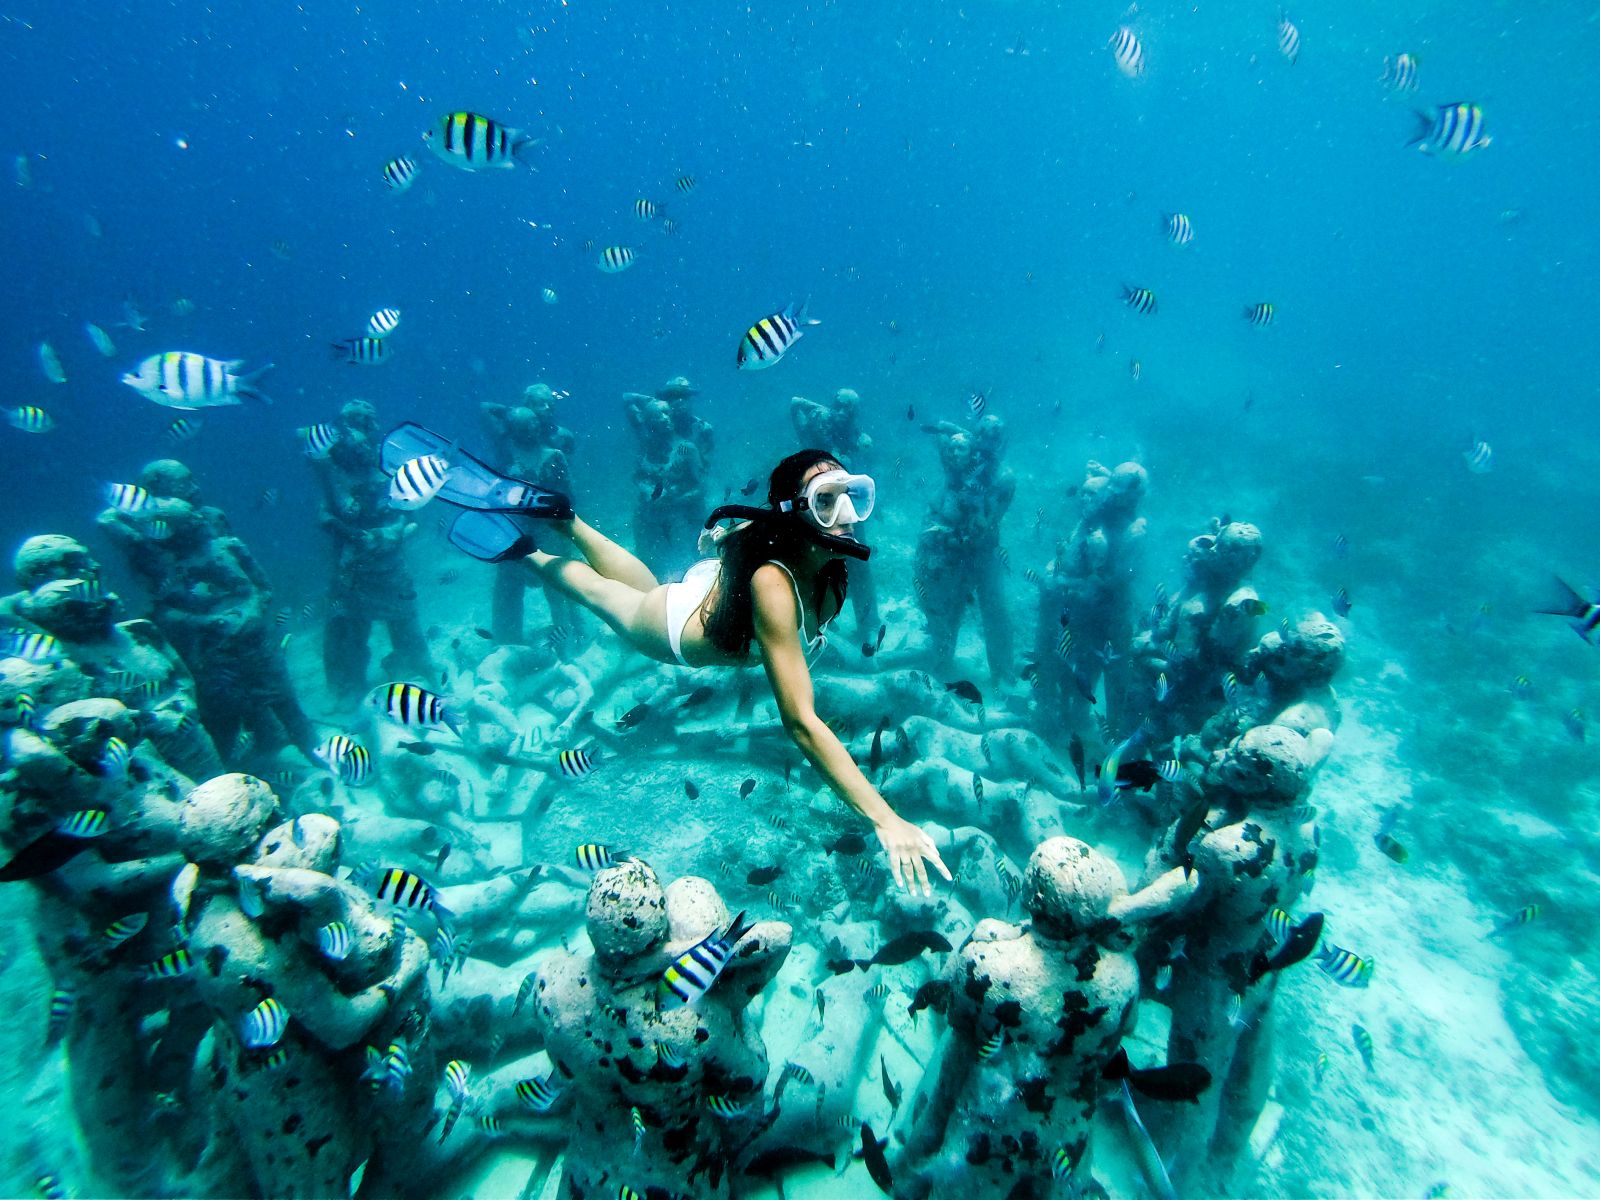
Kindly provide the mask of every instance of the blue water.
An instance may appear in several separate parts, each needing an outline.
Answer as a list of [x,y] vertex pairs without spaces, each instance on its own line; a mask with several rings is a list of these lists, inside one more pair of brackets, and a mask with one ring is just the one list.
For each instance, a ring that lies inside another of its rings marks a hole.
[[[47,3],[13,0],[0,14],[2,404],[45,406],[58,428],[41,438],[0,427],[5,462],[0,547],[42,531],[83,537],[121,581],[118,557],[93,534],[100,486],[171,452],[160,434],[172,417],[117,381],[143,356],[174,348],[275,366],[263,385],[275,404],[206,411],[203,436],[178,450],[289,601],[314,601],[326,586],[317,494],[292,432],[362,396],[381,414],[478,435],[477,406],[542,380],[571,392],[557,416],[576,432],[575,490],[585,509],[626,540],[632,443],[619,397],[687,374],[719,436],[711,493],[738,486],[791,448],[786,401],[854,386],[881,452],[881,503],[894,531],[885,600],[907,600],[906,554],[938,475],[930,444],[905,418],[959,420],[974,388],[1009,422],[1020,488],[1009,523],[1018,549],[1038,507],[1056,514],[1087,458],[1149,466],[1152,579],[1176,566],[1184,541],[1224,510],[1267,531],[1257,586],[1305,612],[1346,584],[1359,603],[1343,696],[1374,738],[1397,738],[1385,761],[1453,826],[1471,827],[1479,804],[1552,825],[1512,860],[1548,874],[1509,885],[1489,848],[1417,821],[1422,860],[1489,920],[1537,890],[1553,897],[1551,958],[1495,960],[1474,973],[1485,990],[1592,955],[1592,901],[1595,753],[1561,733],[1560,712],[1599,709],[1594,659],[1553,619],[1526,616],[1553,571],[1581,585],[1600,577],[1600,427],[1595,418],[1600,146],[1589,82],[1600,62],[1600,15],[1584,5],[1307,5],[1291,12],[1304,43],[1293,67],[1276,54],[1276,5],[941,3],[738,5],[718,3]],[[461,173],[432,156],[419,134],[456,107],[483,112],[545,140],[528,170]],[[1251,1186],[1371,1196],[1419,1188],[1384,1157],[1338,1178],[1322,1174],[1358,1118],[1348,1108],[1301,1135],[1335,1142],[1326,1159]],[[1483,104],[1492,145],[1455,164],[1408,149],[1416,109],[1459,100]],[[735,372],[737,340],[754,319],[808,296],[819,325],[772,371]],[[339,364],[327,350],[387,304],[404,310],[393,363],[371,370]],[[1422,904],[1375,877],[1366,838],[1341,883],[1375,907]],[[1124,22],[1144,40],[1149,70],[1134,81],[1117,73],[1106,40]],[[1500,1187],[1600,1192],[1593,1151],[1577,1169]],[[1539,1091],[1550,1045],[1481,1075]],[[595,271],[584,241],[642,247],[639,264],[616,277]],[[1419,57],[1421,90],[1396,96],[1378,82],[1386,54]],[[422,167],[414,189],[391,195],[379,172],[399,152]],[[652,197],[681,227],[671,238],[631,214],[634,199]],[[1161,313],[1145,319],[1120,304],[1121,284],[1155,288]],[[1195,244],[1174,249],[1159,230],[1170,210],[1193,217]],[[1460,455],[1475,437],[1493,443],[1495,471],[1468,475]],[[60,352],[69,382],[51,385],[37,365],[40,340]],[[1511,706],[1505,686],[1524,672],[1540,685],[1534,708]],[[1272,329],[1250,328],[1239,310],[1262,299],[1277,306]],[[86,320],[107,328],[119,352],[104,360],[83,335]],[[116,327],[129,297],[149,316],[147,333]],[[1454,633],[1485,603],[1493,624],[1476,640]],[[1593,1020],[1592,989],[1573,976],[1569,1000]],[[1013,609],[1026,645],[1033,615],[1019,583]],[[1563,1114],[1593,1136],[1594,1099]],[[1417,1055],[1411,1070],[1448,1078],[1451,1065]],[[1455,1194],[1495,1194],[1489,1170]],[[1338,531],[1354,548],[1348,564],[1328,553]],[[425,614],[447,608],[423,581]],[[1553,1080],[1562,1107],[1583,1088]]]

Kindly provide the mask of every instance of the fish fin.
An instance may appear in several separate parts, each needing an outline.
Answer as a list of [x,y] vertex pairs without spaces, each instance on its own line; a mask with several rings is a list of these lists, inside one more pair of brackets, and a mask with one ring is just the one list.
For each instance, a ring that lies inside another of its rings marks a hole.
[[1586,609],[1588,602],[1584,600],[1583,596],[1558,576],[1552,578],[1556,589],[1544,601],[1546,607],[1533,609],[1538,614],[1572,617],[1581,616]]
[[1102,1068],[1101,1077],[1107,1080],[1124,1080],[1130,1077],[1131,1065],[1126,1051],[1120,1044],[1115,1054]]
[[730,947],[737,943],[749,930],[753,926],[753,922],[746,922],[746,911],[741,911],[731,922],[723,936],[724,939]]
[[1435,119],[1433,115],[1415,109],[1413,115],[1418,123],[1416,135],[1406,143],[1406,147],[1422,147],[1426,153],[1426,142],[1434,124]]
[[[235,390],[238,395],[251,399],[266,405],[273,405],[273,400],[259,389],[258,382],[264,375],[274,369],[275,364],[270,362],[252,371],[236,377]],[[242,360],[235,364],[230,364],[230,374],[233,365],[243,366]]]
[[[799,326],[812,326],[821,325],[821,320],[808,317],[810,298],[809,295],[805,300],[799,303],[798,307],[791,306],[793,310],[792,318]],[[800,337],[802,331],[796,330],[796,337]]]

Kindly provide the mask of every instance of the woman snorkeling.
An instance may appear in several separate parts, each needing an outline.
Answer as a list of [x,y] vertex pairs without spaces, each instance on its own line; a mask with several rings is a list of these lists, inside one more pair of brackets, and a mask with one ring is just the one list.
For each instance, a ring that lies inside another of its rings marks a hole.
[[[752,645],[758,648],[785,730],[838,796],[869,821],[887,854],[897,884],[931,894],[926,863],[952,878],[929,835],[894,812],[815,711],[810,664],[825,643],[824,628],[842,609],[847,585],[847,558],[865,560],[871,551],[854,536],[876,502],[871,477],[850,474],[824,450],[802,450],[783,459],[770,474],[767,507],[723,506],[710,515],[701,548],[717,553],[695,564],[680,583],[661,584],[642,561],[577,517],[563,496],[494,473],[439,437],[413,424],[398,428],[385,444],[384,466],[391,471],[420,454],[441,453],[453,467],[439,498],[469,509],[457,519],[449,535],[455,545],[488,562],[520,558],[547,584],[589,609],[650,659],[691,667],[748,665]],[[511,513],[541,517],[569,539],[582,557],[562,557],[538,549]],[[731,529],[712,528],[730,517],[740,521]]]

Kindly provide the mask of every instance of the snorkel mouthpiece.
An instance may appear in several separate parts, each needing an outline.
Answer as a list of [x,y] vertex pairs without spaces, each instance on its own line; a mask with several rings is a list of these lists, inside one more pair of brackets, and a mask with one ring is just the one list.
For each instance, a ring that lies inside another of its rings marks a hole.
[[793,502],[786,502],[779,510],[739,504],[724,505],[712,510],[703,526],[708,531],[722,521],[732,519],[755,521],[790,520],[812,541],[830,552],[865,562],[870,558],[872,548],[851,537],[829,533],[795,510]]

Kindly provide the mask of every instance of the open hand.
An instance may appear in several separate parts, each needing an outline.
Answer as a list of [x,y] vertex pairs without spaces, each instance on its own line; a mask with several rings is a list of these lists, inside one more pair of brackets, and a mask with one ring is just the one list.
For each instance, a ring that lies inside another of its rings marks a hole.
[[919,887],[924,897],[932,894],[926,863],[931,862],[947,881],[953,878],[943,862],[932,839],[917,826],[897,816],[892,816],[875,827],[875,831],[888,856],[895,882],[904,890],[908,885],[914,893]]

